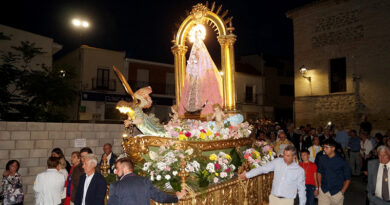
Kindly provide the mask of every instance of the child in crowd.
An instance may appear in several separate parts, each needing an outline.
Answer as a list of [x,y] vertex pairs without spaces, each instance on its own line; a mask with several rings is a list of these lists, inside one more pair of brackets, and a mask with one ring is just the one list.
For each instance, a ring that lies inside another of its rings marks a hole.
[[305,150],[301,150],[301,159],[302,161],[298,164],[304,169],[305,175],[306,195],[307,198],[306,205],[314,205],[314,196],[317,196],[319,192],[318,188],[317,177],[316,178],[317,172],[317,166],[313,162],[309,161],[310,153],[308,150],[304,149]]

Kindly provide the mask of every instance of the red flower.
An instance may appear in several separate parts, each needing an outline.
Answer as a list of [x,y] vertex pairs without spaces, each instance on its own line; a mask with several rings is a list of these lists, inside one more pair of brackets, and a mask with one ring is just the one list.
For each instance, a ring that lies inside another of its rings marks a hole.
[[202,129],[199,131],[205,133],[207,132],[203,129]]
[[181,132],[180,130],[179,134],[183,134],[182,130]]
[[227,173],[229,173],[231,169],[232,168],[229,168],[224,171]]
[[219,136],[220,136],[220,133],[218,132],[214,135]]
[[190,137],[191,135],[191,133],[190,132],[186,132],[185,135],[186,137]]
[[221,167],[217,162],[215,165],[215,169],[217,170],[221,169]]
[[233,130],[233,126],[229,126],[230,131],[232,128]]

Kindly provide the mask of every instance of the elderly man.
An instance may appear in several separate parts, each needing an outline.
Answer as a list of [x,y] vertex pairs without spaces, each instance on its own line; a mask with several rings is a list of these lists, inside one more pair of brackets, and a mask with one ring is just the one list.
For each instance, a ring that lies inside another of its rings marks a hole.
[[86,154],[83,158],[83,168],[85,173],[80,177],[79,184],[77,188],[76,199],[74,205],[104,205],[104,200],[106,193],[107,184],[105,179],[100,173],[96,172],[97,160],[94,154]]
[[279,139],[276,141],[275,145],[275,149],[277,156],[282,156],[284,152],[285,147],[289,146],[287,145],[292,145],[292,144],[287,138],[286,134],[281,130],[281,131],[278,136]]
[[115,165],[116,169],[115,173],[119,177],[119,181],[116,182],[110,186],[108,205],[150,205],[150,199],[160,203],[177,203],[179,198],[180,199],[185,196],[186,192],[183,189],[182,192],[177,192],[176,196],[167,194],[156,189],[149,180],[150,179],[138,176],[133,173],[134,165],[130,159],[126,158],[122,158],[117,161]]
[[389,147],[382,145],[377,148],[378,155],[379,159],[370,160],[368,163],[368,177],[367,192],[368,190],[367,196],[370,202],[370,205],[378,205],[385,204],[390,205],[389,179],[390,155],[390,151]]
[[108,169],[109,173],[113,173],[113,166],[117,158],[117,157],[112,151],[112,145],[110,143],[106,143],[103,147],[103,150],[104,152],[101,158],[100,165],[102,165],[104,160],[107,160],[107,164],[108,163],[110,168]]
[[289,145],[284,149],[283,158],[277,158],[263,166],[253,169],[249,173],[244,172],[239,175],[239,178],[243,180],[254,177],[258,175],[274,171],[274,177],[272,187],[271,194],[269,198],[270,205],[293,205],[298,189],[299,199],[299,204],[304,205],[306,202],[305,179],[305,175],[304,171],[298,164],[294,162],[294,158],[296,155],[296,150],[293,145]]

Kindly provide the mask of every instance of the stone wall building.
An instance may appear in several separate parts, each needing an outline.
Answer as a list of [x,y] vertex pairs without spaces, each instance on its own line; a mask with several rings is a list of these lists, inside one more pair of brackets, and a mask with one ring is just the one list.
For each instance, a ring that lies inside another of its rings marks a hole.
[[[361,116],[366,115],[372,124],[374,129],[381,130],[390,128],[390,80],[390,0],[321,0],[287,12],[287,16],[293,20],[294,36],[294,51],[295,99],[294,104],[295,122],[297,126],[309,123],[316,125],[325,126],[329,120],[337,124],[343,123],[347,128],[355,128],[359,126]],[[308,71],[303,75],[300,71],[303,66]]]

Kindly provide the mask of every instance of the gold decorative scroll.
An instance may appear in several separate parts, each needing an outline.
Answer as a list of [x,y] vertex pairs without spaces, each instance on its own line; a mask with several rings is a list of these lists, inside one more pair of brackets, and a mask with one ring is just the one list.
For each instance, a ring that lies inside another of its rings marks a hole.
[[[273,172],[268,174],[260,175],[251,179],[245,181],[241,181],[237,178],[231,180],[223,183],[208,187],[206,191],[196,193],[195,196],[188,195],[177,203],[172,203],[172,205],[237,205],[250,205],[269,204],[269,195],[270,195],[273,177]],[[151,205],[158,205],[161,204],[151,200]],[[242,183],[246,184],[245,187],[240,186]]]

